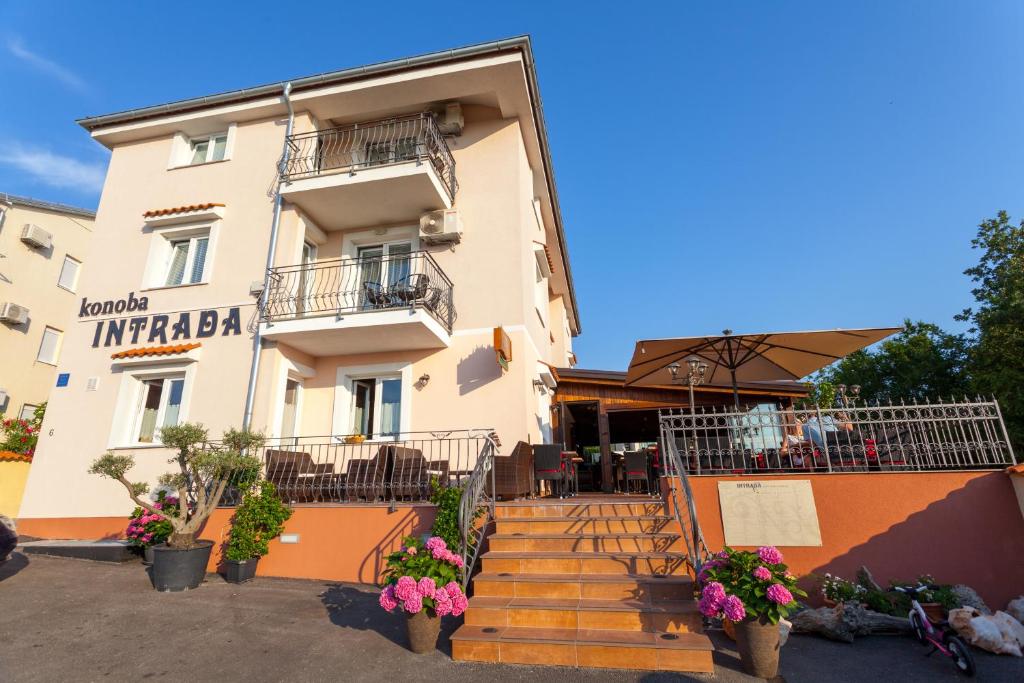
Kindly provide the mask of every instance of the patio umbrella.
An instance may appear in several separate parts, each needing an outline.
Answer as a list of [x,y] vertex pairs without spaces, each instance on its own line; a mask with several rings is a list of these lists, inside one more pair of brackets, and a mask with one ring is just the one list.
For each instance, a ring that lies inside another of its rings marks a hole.
[[669,365],[675,362],[685,363],[688,359],[697,358],[708,365],[704,380],[707,385],[732,386],[736,407],[739,407],[738,381],[755,381],[798,380],[851,353],[898,332],[903,328],[871,328],[859,329],[747,334],[733,334],[731,330],[724,330],[722,335],[697,337],[643,340],[637,342],[625,381],[626,386],[664,386],[672,384]]

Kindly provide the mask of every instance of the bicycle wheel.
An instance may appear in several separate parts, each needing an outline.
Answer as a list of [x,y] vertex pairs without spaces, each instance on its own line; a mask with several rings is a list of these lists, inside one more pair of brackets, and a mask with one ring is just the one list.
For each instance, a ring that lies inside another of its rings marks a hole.
[[926,644],[927,642],[926,636],[927,632],[922,622],[919,614],[915,611],[911,611],[909,615],[910,624],[911,624],[913,632],[917,640],[922,644]]
[[951,635],[947,635],[945,639],[947,648],[949,649],[953,661],[958,670],[963,674],[969,677],[974,677],[976,670],[975,663],[968,647],[959,637]]

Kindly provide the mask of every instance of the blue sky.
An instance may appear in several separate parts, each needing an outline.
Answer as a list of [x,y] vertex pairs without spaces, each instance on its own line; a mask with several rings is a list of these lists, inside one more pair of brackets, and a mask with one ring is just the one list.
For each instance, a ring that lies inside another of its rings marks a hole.
[[0,0],[4,19],[0,32],[0,190],[94,207],[108,156],[73,119],[526,33],[534,44],[584,331],[575,346],[582,366],[624,370],[636,339],[712,333],[891,325],[910,317],[962,330],[951,316],[971,303],[970,284],[961,272],[977,258],[968,245],[978,222],[1002,209],[1024,218],[1024,91],[1022,87],[1024,2],[685,2],[648,6],[637,3],[465,3],[309,4],[280,17],[281,3],[248,2],[240,14],[236,4],[196,3],[47,3]]

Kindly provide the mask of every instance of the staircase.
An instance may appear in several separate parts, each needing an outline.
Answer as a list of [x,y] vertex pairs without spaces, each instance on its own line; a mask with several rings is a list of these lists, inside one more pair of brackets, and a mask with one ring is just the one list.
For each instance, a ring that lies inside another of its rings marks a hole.
[[693,584],[680,535],[662,502],[640,497],[596,497],[496,503],[495,532],[489,536],[489,550],[481,556],[481,572],[473,578],[473,592],[463,625],[452,636],[453,659],[466,661],[689,672],[713,672],[712,645],[702,631],[701,615],[693,598]]

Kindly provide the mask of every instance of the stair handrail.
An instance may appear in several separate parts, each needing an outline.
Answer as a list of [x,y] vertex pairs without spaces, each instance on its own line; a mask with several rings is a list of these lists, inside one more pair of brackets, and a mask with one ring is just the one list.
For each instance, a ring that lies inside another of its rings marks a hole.
[[[464,486],[459,509],[459,522],[461,542],[461,554],[464,562],[462,586],[464,591],[468,586],[484,535],[488,526],[495,517],[495,475],[494,458],[497,446],[492,432],[488,431],[475,466]],[[485,516],[482,523],[477,522],[481,515]],[[490,485],[488,492],[488,478]]]
[[[687,549],[688,559],[695,573],[695,577],[700,575],[706,557],[710,555],[700,526],[690,482],[674,439],[662,422],[660,426],[661,450],[666,456],[668,486],[672,497],[673,513],[683,535],[683,539]],[[688,525],[684,524],[679,487],[682,487],[682,495],[685,499],[688,515]],[[676,485],[677,477],[680,485]]]

